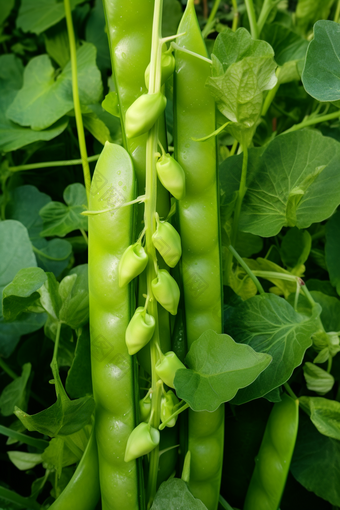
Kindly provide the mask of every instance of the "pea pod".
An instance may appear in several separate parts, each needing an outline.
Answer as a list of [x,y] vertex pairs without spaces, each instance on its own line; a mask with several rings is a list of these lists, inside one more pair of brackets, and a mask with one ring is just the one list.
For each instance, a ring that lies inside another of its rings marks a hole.
[[[123,502],[131,510],[138,510],[138,486],[136,462],[124,463],[124,457],[127,440],[135,425],[133,381],[133,361],[128,353],[125,341],[125,332],[131,316],[129,286],[118,287],[118,261],[131,243],[133,214],[132,207],[120,207],[112,215],[108,212],[89,216],[89,288],[90,310],[91,356],[93,389],[96,406],[95,432],[98,447],[99,471],[103,510],[121,510]],[[120,146],[106,142],[96,166],[91,186],[89,206],[92,211],[102,211],[105,199],[111,203],[115,199],[112,190],[121,188],[125,201],[132,201],[135,197],[135,177],[131,160],[127,152]]]
[[131,355],[135,354],[146,345],[151,339],[155,330],[155,321],[153,317],[147,313],[143,307],[138,307],[127,328],[125,337],[128,350],[129,354]]
[[178,285],[174,279],[171,276],[168,271],[164,269],[160,269],[156,278],[152,282],[152,291],[157,301],[169,312],[173,315],[176,315],[180,297],[180,293]]
[[146,422],[148,422],[150,417],[151,411],[151,400],[149,395],[148,397],[140,400],[139,402],[140,420]]
[[121,258],[119,264],[118,272],[119,280],[119,286],[122,287],[126,286],[131,281],[136,277],[143,272],[147,265],[148,261],[148,256],[145,251],[142,245],[137,242],[126,249]]
[[[182,266],[185,319],[188,347],[207,329],[212,329],[218,333],[222,333],[222,294],[220,253],[219,212],[217,177],[216,142],[213,137],[204,142],[195,142],[193,138],[197,139],[215,130],[215,102],[204,84],[210,75],[209,63],[179,50],[175,52],[176,70],[174,74],[174,135],[175,157],[185,173],[186,196],[178,202],[179,231],[182,242]],[[189,411],[188,448],[191,453],[191,469],[189,487],[196,498],[200,498],[209,510],[217,510],[220,490],[223,456],[224,407],[220,406],[218,410],[212,413]],[[203,56],[208,57],[197,19],[193,0],[189,0],[177,32],[184,33],[177,41],[178,46]]]
[[181,200],[185,194],[185,174],[180,164],[172,157],[168,154],[163,154],[157,162],[156,165],[157,172],[159,179],[163,185],[177,200]]
[[167,100],[165,96],[160,92],[149,94],[143,94],[129,107],[126,113],[125,124],[125,130],[127,138],[132,138],[137,137],[149,131],[154,125],[165,109]]
[[156,248],[161,255],[168,266],[172,268],[176,266],[180,258],[182,253],[181,242],[180,236],[173,226],[169,223],[165,221],[161,221],[157,220],[157,229],[152,237],[153,243]]
[[129,462],[140,457],[149,453],[159,444],[160,438],[160,434],[158,430],[146,423],[142,422],[133,430],[129,437],[126,448],[125,457],[125,462]]
[[269,417],[259,452],[255,460],[255,467],[247,493],[244,506],[244,510],[278,510],[288,474],[297,436],[298,428],[298,401],[293,399],[286,394],[283,394],[281,402],[274,404],[273,408]]
[[179,359],[173,351],[169,351],[159,360],[157,362],[155,368],[157,374],[167,386],[174,389],[174,378],[177,370],[186,368],[185,366]]
[[[161,61],[161,81],[162,85],[168,80],[173,73],[175,68],[175,59],[172,54],[172,49],[170,49],[162,52]],[[145,84],[147,88],[149,87],[150,65],[150,63],[145,71]],[[162,49],[166,48],[165,44]]]
[[[179,401],[177,397],[172,390],[168,390],[162,398],[161,403],[161,421],[164,422],[172,415],[174,411],[174,407],[179,403]],[[170,428],[175,426],[177,420],[177,416],[175,417],[174,417],[167,423],[167,427],[171,427]]]

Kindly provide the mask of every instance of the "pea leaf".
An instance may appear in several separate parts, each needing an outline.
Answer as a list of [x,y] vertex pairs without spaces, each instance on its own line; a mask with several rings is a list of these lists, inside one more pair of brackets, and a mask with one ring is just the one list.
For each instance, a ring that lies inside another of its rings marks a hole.
[[312,242],[310,234],[306,231],[299,230],[296,226],[293,228],[288,230],[282,240],[280,253],[283,262],[287,267],[292,269],[293,274],[298,274],[301,269],[301,266],[303,266],[302,272],[305,270],[303,265],[306,261],[310,253]]
[[71,232],[78,229],[82,229],[87,230],[88,226],[88,218],[81,215],[87,202],[85,187],[79,183],[75,183],[66,187],[63,194],[63,198],[67,205],[65,205],[60,202],[51,202],[45,205],[40,211],[40,215],[43,221],[43,229],[40,235],[44,237],[56,235],[62,237]]
[[70,51],[66,23],[64,19],[58,23],[47,30],[44,35],[44,38],[46,50],[49,56],[63,69],[70,59]]
[[189,490],[186,483],[182,480],[177,478],[171,478],[167,481],[162,483],[156,494],[151,510],[206,510],[206,507],[201,500],[195,498]]
[[6,117],[6,111],[8,107],[13,101],[18,91],[22,87],[23,75],[23,67],[21,61],[13,54],[0,55],[0,150],[7,152],[13,151],[26,145],[39,140],[43,140],[47,141],[57,136],[64,131],[69,121],[65,118],[59,120],[48,129],[41,131],[35,131],[29,128],[21,126],[13,122]]
[[325,294],[319,291],[311,291],[311,295],[316,302],[319,303],[322,308],[321,316],[320,317],[326,332],[335,332],[340,331],[340,301],[336,298]]
[[339,483],[340,461],[340,441],[327,437],[319,432],[304,413],[300,413],[300,418],[298,435],[291,466],[291,471],[293,475],[300,484],[308,490],[313,492],[325,500],[336,506],[340,506],[340,487]]
[[[306,130],[280,135],[263,148],[249,150],[249,159],[247,179],[247,191],[243,202],[240,220],[240,230],[265,237],[275,236],[283,226],[296,226],[301,229],[309,227],[313,223],[322,221],[330,217],[340,202],[340,174],[338,170],[338,162],[340,155],[340,146],[338,142],[315,131]],[[227,204],[232,198],[234,191],[238,189],[242,163],[242,155],[227,158],[221,165],[220,170],[223,193],[223,203]]]
[[303,371],[306,382],[307,387],[310,391],[314,391],[320,395],[324,395],[330,391],[334,385],[335,380],[333,376],[318,366],[313,363],[306,362],[303,367]]
[[24,471],[32,469],[37,465],[42,462],[42,454],[22,452],[23,451],[8,451],[7,453],[11,461],[19,470]]
[[84,327],[78,336],[74,359],[70,369],[68,373],[65,385],[67,391],[71,397],[76,398],[82,397],[88,394],[92,394],[91,365],[90,338],[89,332],[87,327]]
[[39,268],[33,267],[19,270],[12,282],[5,287],[3,291],[3,313],[5,320],[12,321],[14,320],[32,304],[36,302],[41,297],[38,291],[46,281],[47,277],[44,271]]
[[79,460],[78,456],[77,456],[70,450],[63,437],[57,437],[51,439],[48,446],[45,450],[42,455],[42,460],[44,463],[44,467],[47,467],[47,469],[57,472],[58,477],[60,477],[62,472],[63,467],[66,467],[75,463]]
[[27,230],[21,223],[13,220],[0,221],[0,244],[1,248],[0,267],[0,293],[1,297],[0,322],[0,355],[7,357],[13,352],[21,336],[21,335],[36,331],[41,328],[47,317],[43,314],[23,314],[15,322],[6,323],[2,315],[2,297],[3,289],[12,281],[19,270],[23,268],[36,267],[36,261],[28,235]]
[[230,401],[236,394],[238,390],[252,383],[267,367],[270,363],[272,358],[268,354],[257,353],[247,345],[237,344],[229,335],[220,335],[211,330],[207,330],[192,344],[186,359],[186,363],[190,369],[181,369],[176,372],[174,383],[178,397],[186,401],[194,411],[214,411],[224,402]]
[[283,66],[289,62],[304,60],[308,45],[307,41],[297,33],[280,23],[274,22],[275,23],[266,24],[261,33],[261,37],[270,44],[274,51],[275,55],[275,61],[281,66]]
[[[42,130],[50,126],[73,109],[72,81],[71,62],[67,64],[55,80],[55,70],[48,56],[40,55],[30,60],[25,69],[23,86],[17,94],[6,112],[8,119],[23,126],[29,126],[35,130]],[[100,102],[102,94],[102,85],[100,73],[95,63],[96,53],[95,47],[89,43],[84,43],[77,51],[77,62],[79,93],[80,102],[85,105]]]
[[337,293],[340,294],[340,267],[339,263],[340,251],[340,238],[338,234],[340,227],[340,211],[337,211],[328,221],[326,225],[326,233],[325,254],[327,267],[331,283],[337,289]]
[[340,441],[340,403],[336,401],[327,399],[320,397],[308,397],[304,396],[299,398],[299,400],[302,406],[309,408],[310,418],[312,422],[321,434]]
[[3,416],[11,416],[14,412],[15,406],[19,406],[24,407],[26,403],[26,394],[25,390],[31,373],[31,363],[23,364],[22,372],[21,376],[15,379],[5,387],[1,394],[0,399],[0,411]]
[[237,306],[225,324],[225,330],[229,332],[237,342],[247,344],[258,352],[266,353],[272,356],[273,360],[269,367],[249,386],[240,390],[233,400],[234,404],[241,404],[263,396],[286,382],[291,376],[295,368],[301,364],[306,349],[312,345],[311,335],[318,329],[318,317],[321,311],[319,305],[315,306],[312,317],[307,317],[297,313],[287,301],[273,294],[267,294],[253,297]]
[[[25,32],[34,32],[35,34],[39,34],[55,24],[65,17],[65,9],[63,3],[56,0],[21,0],[21,5],[19,10],[19,14],[17,18],[17,28],[21,28]],[[74,9],[76,5],[83,2],[83,0],[70,0],[71,9]]]
[[74,329],[84,326],[87,322],[89,313],[88,276],[88,268],[87,263],[73,268],[68,275],[62,281],[59,288],[59,293],[62,299],[62,305],[60,309],[59,316],[60,320],[66,323]]
[[15,0],[9,0],[4,3],[1,3],[0,8],[0,24],[2,24],[6,19],[9,15],[15,4]]
[[51,202],[50,197],[44,193],[41,193],[35,186],[25,185],[14,189],[11,194],[11,199],[6,208],[6,217],[20,221],[27,228],[30,239],[33,245],[38,265],[46,271],[54,272],[57,277],[67,267],[72,251],[72,246],[67,240],[55,239],[48,241],[40,236],[43,226],[43,222],[39,212],[42,207]]
[[338,23],[324,20],[319,20],[314,27],[314,39],[310,42],[307,53],[305,65],[302,76],[303,85],[308,94],[320,101],[326,102],[331,101],[336,101],[340,99],[340,35],[338,29]]
[[88,396],[75,400],[70,400],[65,393],[58,395],[57,400],[53,405],[37,414],[30,415],[16,407],[15,414],[29,431],[36,431],[51,437],[60,436],[66,436],[76,432],[84,427],[89,421],[94,409],[95,404],[92,396]]
[[235,32],[228,28],[219,34],[214,45],[212,59],[213,59],[212,74],[206,83],[217,104],[218,109],[233,123],[228,126],[229,132],[239,141],[248,145],[253,135],[261,113],[263,98],[263,92],[274,87],[277,81],[275,73],[276,64],[274,60],[274,52],[270,45],[263,41],[254,41],[246,29],[240,28]]
[[177,29],[182,16],[182,6],[178,0],[164,0],[163,10],[162,25],[162,31],[163,37],[170,36],[177,33]]
[[91,10],[87,20],[85,33],[86,35],[86,40],[94,45],[97,49],[97,64],[100,70],[109,69],[111,68],[110,54],[109,51],[108,38],[105,29],[105,18],[103,6],[103,2],[100,0],[96,0],[94,8]]

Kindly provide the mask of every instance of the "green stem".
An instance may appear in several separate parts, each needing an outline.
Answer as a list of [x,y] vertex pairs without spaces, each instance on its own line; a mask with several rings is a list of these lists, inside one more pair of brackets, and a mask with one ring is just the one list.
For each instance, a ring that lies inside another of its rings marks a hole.
[[284,132],[283,134],[286,134],[290,132],[296,131],[305,127],[311,126],[320,123],[335,119],[338,119],[340,116],[340,112],[338,111],[326,115],[318,116],[311,118],[305,120],[298,124],[296,124]]
[[233,156],[236,152],[238,144],[238,142],[239,141],[235,140],[230,151],[229,156],[229,157]]
[[44,440],[35,438],[6,427],[1,425],[0,426],[0,434],[11,438],[34,447],[38,449],[45,450],[48,445],[49,447],[49,442]]
[[57,261],[62,261],[66,260],[69,256],[68,254],[66,257],[58,258],[52,257],[50,256],[38,249],[32,244],[31,243],[32,249],[33,251],[42,257],[48,259],[48,260]]
[[12,379],[16,379],[19,377],[7,364],[1,356],[0,359],[0,366]]
[[265,294],[265,292],[261,284],[257,278],[242,258],[231,245],[230,246],[229,244],[228,249],[236,259],[238,262],[243,268],[254,283],[260,294]]
[[187,402],[186,404],[178,409],[169,417],[168,417],[166,421],[165,421],[158,427],[160,431],[164,429],[169,422],[175,417],[177,416],[185,410],[189,408],[189,404]]
[[59,393],[59,385],[58,387],[57,382],[58,378],[60,380],[58,363],[57,359],[58,353],[59,344],[61,328],[62,323],[59,320],[57,327],[56,337],[54,347],[53,356],[50,365],[53,375],[55,382],[55,388],[57,397],[58,399]]
[[253,39],[258,39],[259,37],[259,32],[257,23],[256,18],[253,0],[245,0],[246,7],[250,26],[251,35]]
[[[265,100],[262,107],[261,116],[265,116],[267,112],[275,97],[280,85],[279,80],[276,85],[270,90],[268,92],[265,98]],[[276,74],[278,78],[279,73],[279,69]]]
[[219,502],[223,509],[226,510],[233,510],[233,509],[227,502],[223,497],[222,495],[219,495]]
[[284,383],[284,386],[287,392],[294,400],[298,400],[298,398],[294,392],[293,391],[288,382]]
[[88,243],[88,237],[85,231],[83,230],[85,229],[80,229],[80,231],[86,243],[87,245]]
[[198,54],[190,50],[184,48],[180,46],[173,42],[171,45],[176,51],[180,51],[188,54],[206,62],[210,64],[212,64],[212,60],[208,58]]
[[[154,317],[156,324],[156,329],[150,344],[152,391],[152,426],[157,429],[160,422],[160,415],[161,391],[162,383],[156,373],[155,367],[159,357],[160,346],[158,312],[158,307],[157,302],[152,293],[152,280],[156,277],[157,257],[155,248],[152,240],[152,236],[156,229],[157,176],[156,165],[156,156],[158,141],[158,120],[149,132],[146,147],[146,177],[144,223],[145,223],[145,248],[149,258],[146,277],[147,285],[148,312]],[[155,93],[161,91],[161,46],[160,42],[161,36],[163,0],[156,0],[154,9],[150,66],[149,93]],[[147,493],[147,509],[151,508],[156,493],[159,464],[159,445],[150,453],[149,460],[149,469]]]
[[340,12],[340,0],[338,0],[335,14],[334,19],[334,20],[337,24],[339,22]]
[[32,499],[21,496],[15,492],[8,489],[4,487],[0,486],[0,497],[6,500],[19,505],[27,510],[40,510],[41,508],[40,504],[33,500]]
[[79,97],[78,82],[77,67],[76,44],[71,11],[70,0],[64,0],[65,14],[69,41],[71,61],[72,77],[72,85],[74,108],[77,129],[80,152],[82,162],[87,199],[89,202],[89,197],[91,181],[90,169],[88,161],[84,129],[82,117]]
[[234,31],[234,33],[237,29],[239,20],[239,14],[238,9],[237,0],[232,0],[233,10],[233,14],[232,31]]
[[331,372],[332,364],[332,358],[333,360],[332,356],[329,356],[328,360],[327,371],[329,373]]
[[274,0],[264,0],[264,1],[258,20],[258,35],[260,35],[263,28],[271,11],[280,0],[272,1]]
[[[17,172],[22,171],[39,169],[43,168],[56,167],[69,166],[82,164],[82,159],[76,159],[74,160],[70,160],[56,161],[39,163],[35,163],[23,165],[9,167],[8,170],[12,172]],[[89,162],[98,161],[100,154],[92,156],[88,157],[87,160]]]
[[221,0],[215,0],[213,7],[210,13],[209,17],[205,26],[203,30],[202,31],[202,37],[205,38],[206,38],[210,31],[213,25],[217,11],[219,7]]

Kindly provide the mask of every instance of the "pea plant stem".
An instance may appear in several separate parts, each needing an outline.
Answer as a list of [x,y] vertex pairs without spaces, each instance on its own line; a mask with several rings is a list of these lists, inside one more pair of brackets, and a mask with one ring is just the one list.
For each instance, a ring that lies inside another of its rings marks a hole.
[[232,31],[236,31],[238,27],[239,18],[239,14],[238,9],[237,0],[232,0],[233,10],[233,16],[232,27]]
[[265,294],[265,292],[261,284],[257,278],[242,258],[230,244],[228,247],[229,252],[231,252],[232,256],[234,256],[239,263],[243,268],[254,283],[260,294]]
[[288,382],[284,383],[284,386],[287,392],[294,400],[298,400],[298,398],[294,392],[293,391]]
[[258,20],[257,24],[258,26],[258,36],[260,36],[262,30],[266,22],[271,11],[281,0],[264,0],[264,1]]
[[340,112],[336,111],[329,114],[308,118],[300,123],[294,125],[290,128],[288,130],[284,131],[284,134],[302,129],[309,126],[335,119],[338,119],[340,116]]
[[0,486],[0,495],[1,499],[3,499],[13,503],[15,503],[28,510],[39,510],[41,509],[41,505],[33,499],[20,496],[19,494],[4,487]]
[[[34,163],[16,166],[9,167],[8,170],[13,173],[17,172],[30,170],[43,169],[51,167],[57,167],[77,165],[82,164],[82,159],[77,159],[73,160],[53,161],[50,162]],[[87,158],[88,162],[93,162],[99,159],[100,154],[96,154],[98,155],[91,156]]]
[[35,438],[6,427],[2,425],[0,425],[0,434],[16,440],[28,445],[35,447],[39,449],[44,450],[49,444],[49,442],[44,440]]
[[340,12],[340,0],[338,0],[336,10],[334,17],[334,21],[337,23],[339,22]]
[[221,0],[215,0],[214,4],[211,11],[206,24],[203,30],[202,29],[202,34],[203,38],[206,38],[210,31],[213,25],[217,11],[221,2]]
[[[158,142],[158,120],[148,134],[146,149],[146,176],[145,199],[144,221],[145,227],[145,239],[146,243],[145,248],[149,258],[146,277],[147,283],[147,289],[148,311],[154,317],[156,325],[155,331],[150,344],[152,390],[152,407],[151,411],[152,417],[151,425],[157,429],[160,421],[161,383],[156,373],[155,367],[159,357],[160,346],[158,312],[157,302],[153,295],[152,288],[152,281],[156,276],[157,260],[156,251],[152,240],[152,236],[155,231],[156,227],[157,183],[156,157]],[[154,10],[150,66],[149,93],[155,93],[160,91],[161,87],[161,46],[160,42],[163,4],[163,0],[156,0]],[[148,508],[150,509],[156,492],[157,478],[159,462],[159,447],[157,446],[150,454],[149,471],[147,493]]]
[[69,41],[71,61],[72,79],[72,87],[74,107],[77,130],[81,158],[83,169],[85,186],[87,195],[87,199],[89,202],[89,195],[90,191],[91,179],[86,146],[85,135],[81,111],[78,86],[76,44],[71,11],[70,0],[64,0],[65,14]]
[[247,11],[250,27],[251,35],[253,39],[258,39],[259,37],[259,31],[257,23],[253,0],[245,0],[245,3]]

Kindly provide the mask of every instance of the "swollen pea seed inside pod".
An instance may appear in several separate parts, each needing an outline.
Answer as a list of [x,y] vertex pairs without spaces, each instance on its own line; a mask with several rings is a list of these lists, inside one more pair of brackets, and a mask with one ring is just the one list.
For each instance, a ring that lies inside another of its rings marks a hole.
[[149,131],[153,126],[165,109],[167,101],[166,97],[160,92],[152,94],[144,94],[137,98],[133,104],[128,109],[126,113],[125,124],[125,130],[127,138],[131,138],[139,136]]
[[158,221],[156,230],[152,236],[152,240],[155,247],[163,258],[167,265],[172,268],[176,266],[182,254],[181,239],[179,234],[176,230],[170,223],[162,221]]
[[160,269],[156,278],[152,281],[151,285],[153,294],[155,298],[167,311],[173,315],[176,315],[178,307],[180,296],[180,291],[177,283],[172,277],[166,269]]
[[161,359],[157,361],[155,368],[157,374],[164,383],[168,386],[174,389],[174,378],[177,370],[182,369],[186,369],[185,365],[181,362],[177,356],[173,351],[169,351]]
[[130,355],[136,354],[139,350],[143,348],[151,339],[154,333],[156,324],[154,317],[147,313],[143,307],[138,307],[128,325],[126,331],[125,338],[129,354]]
[[156,164],[156,168],[159,179],[165,188],[178,200],[184,199],[185,194],[185,174],[183,169],[179,163],[172,157],[168,154],[163,154],[157,162]]
[[119,281],[119,285],[121,288],[129,283],[137,276],[142,273],[147,265],[148,261],[148,256],[143,247],[140,243],[135,243],[127,248],[123,254],[119,263],[118,271]]
[[159,444],[160,438],[160,434],[158,430],[146,423],[142,422],[133,430],[128,439],[124,458],[125,462],[131,461],[149,453]]

